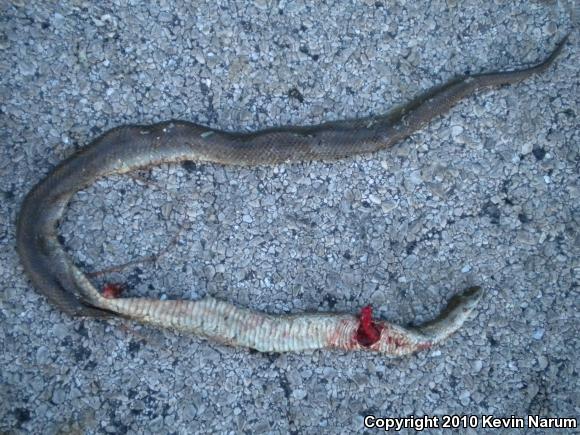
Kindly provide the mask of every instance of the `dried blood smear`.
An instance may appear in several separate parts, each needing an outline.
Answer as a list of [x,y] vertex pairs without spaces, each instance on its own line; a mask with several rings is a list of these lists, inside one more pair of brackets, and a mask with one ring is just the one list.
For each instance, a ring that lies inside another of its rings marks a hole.
[[355,338],[358,343],[363,346],[368,347],[374,344],[379,340],[382,327],[373,322],[372,317],[372,307],[369,305],[361,309],[359,321],[359,326],[357,330]]
[[110,283],[106,283],[103,288],[103,292],[102,293],[103,297],[107,298],[108,299],[113,299],[117,298],[121,295],[123,288],[124,287],[120,284]]

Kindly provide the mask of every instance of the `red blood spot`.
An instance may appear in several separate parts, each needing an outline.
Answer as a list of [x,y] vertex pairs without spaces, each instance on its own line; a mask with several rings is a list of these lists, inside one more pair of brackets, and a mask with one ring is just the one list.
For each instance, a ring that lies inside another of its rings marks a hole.
[[404,341],[394,336],[390,335],[386,336],[386,338],[387,344],[393,345],[396,347],[401,347],[404,345]]
[[106,283],[103,288],[103,292],[102,293],[103,297],[107,298],[108,299],[113,299],[117,298],[121,295],[123,288],[124,287],[120,284],[112,283]]
[[430,342],[426,342],[418,345],[418,350],[420,351],[424,350],[429,349],[433,346],[432,345]]
[[381,326],[373,322],[372,317],[372,307],[369,305],[361,309],[359,324],[356,334],[355,338],[358,343],[362,346],[368,347],[373,345],[375,343],[380,339]]

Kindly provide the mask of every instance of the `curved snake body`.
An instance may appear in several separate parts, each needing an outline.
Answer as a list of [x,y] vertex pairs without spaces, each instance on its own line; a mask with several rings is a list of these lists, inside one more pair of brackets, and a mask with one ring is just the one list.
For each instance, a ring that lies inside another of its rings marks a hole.
[[479,299],[482,291],[474,287],[455,300],[454,306],[432,324],[414,329],[406,329],[384,322],[371,323],[379,338],[368,341],[356,339],[361,322],[356,316],[318,313],[292,316],[271,316],[253,312],[207,297],[198,301],[167,301],[127,298],[108,299],[102,296],[70,259],[57,239],[57,226],[71,197],[100,177],[127,172],[164,163],[190,160],[228,165],[268,165],[286,162],[337,159],[387,148],[409,136],[432,119],[445,113],[460,100],[480,89],[515,83],[548,68],[561,50],[565,42],[565,37],[545,61],[530,68],[514,71],[489,73],[457,78],[424,94],[401,108],[382,116],[326,123],[314,126],[273,128],[251,133],[237,133],[222,131],[183,121],[170,121],[148,126],[126,126],[112,129],[95,140],[88,146],[62,162],[31,190],[23,201],[17,224],[17,248],[25,271],[33,284],[53,305],[72,316],[109,316],[118,315],[162,326],[174,327],[231,344],[249,347],[263,351],[284,351],[331,347],[350,349],[368,348],[392,355],[400,355],[422,349],[440,341],[459,328]]

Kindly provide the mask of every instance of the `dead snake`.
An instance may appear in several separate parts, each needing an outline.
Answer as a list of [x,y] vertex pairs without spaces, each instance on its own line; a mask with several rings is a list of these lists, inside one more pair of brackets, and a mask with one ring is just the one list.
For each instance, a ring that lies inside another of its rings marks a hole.
[[99,178],[165,163],[189,160],[227,165],[270,165],[286,162],[338,159],[387,148],[401,141],[433,119],[445,113],[459,101],[480,89],[515,83],[548,69],[566,42],[566,36],[544,62],[526,69],[459,77],[445,84],[432,89],[400,108],[385,115],[306,126],[273,128],[251,133],[226,132],[183,121],[168,121],[149,126],[132,125],[112,129],[58,165],[28,193],[22,204],[17,223],[17,250],[26,273],[34,285],[53,305],[72,316],[121,316],[161,326],[184,330],[229,344],[276,352],[332,347],[351,350],[362,349],[376,350],[392,356],[407,354],[428,347],[442,340],[459,328],[477,304],[482,292],[480,288],[474,287],[453,299],[448,308],[434,321],[416,328],[405,328],[385,322],[372,320],[370,308],[363,309],[360,316],[321,313],[275,316],[250,311],[210,297],[195,301],[183,300],[156,300],[144,298],[104,298],[72,261],[57,238],[57,226],[72,196]]

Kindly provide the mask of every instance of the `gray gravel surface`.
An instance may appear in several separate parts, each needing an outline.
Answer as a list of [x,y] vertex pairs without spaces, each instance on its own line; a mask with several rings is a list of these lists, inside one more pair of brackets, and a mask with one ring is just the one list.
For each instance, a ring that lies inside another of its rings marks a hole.
[[160,1],[153,7],[137,1],[13,1],[0,2],[0,272],[3,282],[0,298],[0,432],[17,433],[189,433],[197,432],[294,433],[361,431],[365,414],[387,417],[454,414],[579,416],[579,368],[579,99],[578,36],[575,32],[553,68],[518,85],[482,93],[468,99],[392,150],[332,163],[321,162],[254,168],[233,168],[199,164],[167,165],[127,176],[106,178],[76,196],[59,231],[76,262],[88,271],[98,271],[162,251],[160,258],[95,278],[97,282],[124,282],[128,293],[171,298],[196,298],[207,294],[267,312],[342,311],[354,313],[370,302],[380,317],[406,325],[432,319],[454,293],[471,284],[481,284],[487,291],[476,316],[443,345],[407,358],[389,360],[376,354],[322,351],[280,355],[263,355],[125,321],[73,320],[50,307],[25,278],[14,248],[15,221],[22,198],[55,164],[108,129],[126,123],[151,123],[176,117],[238,132],[277,125],[304,124],[380,113],[457,74],[511,68],[541,60],[574,24],[573,1],[374,1],[324,2],[290,1]]

